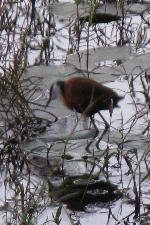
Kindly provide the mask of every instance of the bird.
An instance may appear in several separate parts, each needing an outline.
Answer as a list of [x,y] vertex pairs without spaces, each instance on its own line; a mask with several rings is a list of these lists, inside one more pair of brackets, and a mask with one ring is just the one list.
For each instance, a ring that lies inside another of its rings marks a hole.
[[[52,84],[49,90],[49,96],[46,105],[47,108],[49,104],[53,100],[57,99],[63,102],[64,105],[71,110],[84,115],[88,117],[90,117],[91,121],[93,124],[96,131],[95,135],[94,136],[89,144],[86,148],[89,152],[89,147],[99,132],[99,130],[96,125],[93,118],[96,113],[100,113],[99,114],[102,118],[105,124],[106,130],[107,130],[109,126],[107,122],[101,114],[100,111],[103,110],[109,110],[110,114],[110,116],[112,116],[113,108],[118,107],[118,102],[124,98],[123,96],[119,96],[115,91],[108,87],[90,78],[77,76],[78,77],[69,78],[68,80],[64,81],[58,81]],[[98,148],[98,143],[97,146]]]

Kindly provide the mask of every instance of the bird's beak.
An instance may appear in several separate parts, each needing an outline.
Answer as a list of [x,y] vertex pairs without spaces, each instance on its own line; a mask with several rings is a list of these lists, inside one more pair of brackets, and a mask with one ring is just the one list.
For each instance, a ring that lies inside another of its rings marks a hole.
[[51,101],[52,97],[53,84],[50,88],[49,93],[48,92],[49,96],[48,100],[45,106],[46,109]]
[[51,100],[50,98],[49,98],[45,106],[45,108],[47,108]]

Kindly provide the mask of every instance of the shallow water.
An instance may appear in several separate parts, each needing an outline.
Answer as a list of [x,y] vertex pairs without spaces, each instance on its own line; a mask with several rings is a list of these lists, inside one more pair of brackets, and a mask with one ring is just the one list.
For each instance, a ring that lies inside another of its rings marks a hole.
[[[147,153],[149,152],[149,136],[142,136],[141,133],[147,125],[149,121],[149,112],[140,118],[137,117],[147,109],[143,92],[143,88],[141,84],[140,75],[144,78],[145,71],[149,66],[149,31],[149,27],[142,22],[141,18],[137,13],[146,9],[148,5],[143,4],[125,5],[128,10],[126,21],[126,38],[130,38],[130,45],[121,47],[116,46],[119,40],[119,26],[114,23],[96,25],[97,32],[90,26],[90,39],[88,45],[86,41],[87,23],[83,31],[80,46],[77,46],[77,40],[73,28],[73,20],[75,16],[76,8],[70,1],[66,4],[56,2],[52,5],[45,6],[45,11],[41,5],[41,1],[37,1],[36,9],[42,19],[49,16],[47,9],[52,10],[55,14],[56,30],[55,28],[49,45],[53,47],[50,55],[49,66],[37,66],[40,61],[42,64],[46,57],[41,58],[41,46],[43,39],[40,31],[35,35],[26,38],[30,40],[31,48],[27,58],[29,65],[37,65],[29,69],[24,75],[25,77],[36,76],[40,76],[44,78],[41,84],[42,91],[39,90],[32,96],[33,100],[40,94],[45,92],[52,82],[59,79],[67,79],[69,75],[77,75],[80,71],[82,75],[88,75],[99,82],[107,82],[107,86],[113,88],[120,94],[126,97],[119,103],[120,108],[114,110],[111,120],[111,128],[109,133],[105,135],[100,144],[100,151],[96,150],[94,142],[91,148],[95,150],[90,154],[85,151],[85,144],[93,135],[94,130],[89,128],[89,119],[82,118],[76,125],[76,118],[73,112],[67,109],[61,104],[57,102],[52,103],[51,107],[47,109],[59,117],[58,121],[51,126],[42,134],[28,142],[22,143],[22,148],[26,154],[28,152],[29,161],[32,165],[31,176],[27,174],[23,177],[18,177],[26,190],[30,190],[25,197],[25,202],[28,202],[29,196],[37,202],[37,210],[33,218],[34,224],[56,224],[53,217],[56,213],[58,207],[58,203],[53,206],[48,195],[48,187],[44,188],[45,177],[48,175],[52,181],[58,183],[62,181],[62,176],[54,176],[51,172],[50,167],[47,163],[47,155],[49,147],[48,159],[51,166],[60,166],[62,162],[67,176],[82,175],[86,173],[98,173],[103,166],[106,149],[110,155],[108,167],[104,169],[106,174],[100,173],[100,179],[108,177],[111,182],[118,185],[119,190],[123,191],[124,197],[116,201],[111,201],[105,204],[103,203],[92,204],[87,206],[85,211],[76,212],[70,216],[71,212],[64,203],[61,215],[61,225],[68,225],[73,224],[70,220],[70,218],[83,225],[85,224],[89,225],[102,223],[111,225],[129,223],[139,224],[139,221],[135,222],[133,217],[135,212],[135,186],[133,181],[134,173],[137,188],[141,179],[148,173],[149,161],[149,157]],[[2,208],[1,219],[1,224],[9,220],[9,217],[15,220],[15,215],[13,218],[13,206],[20,212],[21,204],[19,200],[20,195],[16,199],[16,193],[19,193],[19,186],[14,188],[11,182],[6,184],[2,181],[8,177],[3,176],[1,184],[1,199],[2,207],[6,201],[12,207]],[[149,203],[149,176],[145,181],[140,183],[142,191],[142,198],[140,206],[141,214],[145,209],[145,204]],[[23,12],[16,27],[16,41],[17,45],[14,45],[14,49],[21,45],[19,33],[25,30],[29,23],[24,22],[24,14]],[[115,12],[116,8],[112,5],[107,4],[100,8],[102,11]],[[138,74],[140,74],[134,81],[134,91],[135,95],[132,99],[131,85],[129,89],[129,81]],[[98,115],[95,115],[95,119],[101,133],[104,127]],[[127,153],[132,163],[133,174],[124,158]],[[108,112],[104,110],[103,115],[110,122],[110,117]],[[87,66],[86,47],[90,49],[88,58],[89,62]],[[74,47],[75,54],[67,56],[67,51],[70,53]],[[62,160],[65,154],[73,158]],[[41,112],[40,117],[49,117]],[[7,47],[7,40],[2,43]],[[25,8],[27,1],[22,3]],[[2,34],[3,38],[7,32],[5,31]],[[86,7],[84,6],[80,11],[84,11]],[[40,101],[45,104],[43,97]],[[85,163],[85,156],[89,161]],[[19,201],[14,203],[13,198]],[[42,187],[45,191],[41,194]],[[101,38],[98,44],[99,35]],[[48,25],[46,25],[44,30],[46,30]],[[137,149],[137,154],[133,151]],[[62,64],[67,61],[66,65]],[[131,15],[129,11],[133,11]]]

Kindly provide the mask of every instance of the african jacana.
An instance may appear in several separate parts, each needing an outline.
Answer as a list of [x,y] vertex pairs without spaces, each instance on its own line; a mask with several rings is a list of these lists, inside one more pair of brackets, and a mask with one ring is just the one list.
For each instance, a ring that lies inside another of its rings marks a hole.
[[[46,104],[46,108],[52,100],[57,99],[61,99],[64,104],[64,105],[70,109],[83,114],[90,117],[93,124],[96,130],[96,134],[94,136],[92,140],[98,135],[99,131],[95,124],[92,115],[93,117],[95,113],[101,113],[98,111],[103,110],[109,110],[110,114],[110,116],[112,115],[112,111],[114,107],[117,107],[117,103],[124,97],[119,96],[115,91],[106,86],[91,79],[82,77],[73,77],[75,78],[71,78],[66,81],[58,81],[55,83],[51,85],[49,93],[49,98]],[[106,125],[108,130],[108,124],[101,114],[100,114]],[[91,143],[87,146],[89,147]]]

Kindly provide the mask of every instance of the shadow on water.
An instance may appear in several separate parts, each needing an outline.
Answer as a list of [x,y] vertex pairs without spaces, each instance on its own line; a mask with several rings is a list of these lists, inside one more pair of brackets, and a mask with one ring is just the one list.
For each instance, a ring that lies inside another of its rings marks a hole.
[[108,203],[112,201],[116,200],[122,197],[122,193],[118,190],[116,185],[111,184],[110,182],[102,181],[99,180],[98,176],[94,175],[82,175],[84,176],[79,176],[69,177],[64,180],[60,186],[53,185],[48,179],[49,191],[49,192],[52,197],[52,199],[57,199],[60,203],[62,202],[66,204],[69,209],[74,210],[80,211],[80,210],[84,211],[86,207],[90,204]]

